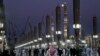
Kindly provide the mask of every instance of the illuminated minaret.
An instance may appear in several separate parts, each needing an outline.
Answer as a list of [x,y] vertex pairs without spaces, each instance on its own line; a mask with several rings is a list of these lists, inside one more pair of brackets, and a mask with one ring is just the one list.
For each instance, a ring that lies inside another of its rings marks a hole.
[[68,17],[67,6],[66,2],[63,4],[62,5],[64,9],[64,39],[67,40],[65,39],[69,38],[69,28],[68,24],[69,26]]
[[75,33],[75,39],[77,44],[78,44],[80,33],[79,34],[81,26],[80,21],[80,0],[73,0],[73,12],[74,22],[73,26]]

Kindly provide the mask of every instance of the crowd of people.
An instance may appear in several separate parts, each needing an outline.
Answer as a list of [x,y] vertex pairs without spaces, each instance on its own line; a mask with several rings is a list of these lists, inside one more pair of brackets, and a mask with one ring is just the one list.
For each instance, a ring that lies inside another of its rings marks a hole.
[[16,56],[13,50],[12,51],[8,50],[3,50],[3,52],[0,52],[0,56]]
[[28,49],[23,49],[25,50],[18,52],[20,53],[16,53],[16,56],[100,56],[100,47],[96,48],[84,47],[75,47],[61,48],[56,48],[53,46],[48,47],[50,48],[42,48]]

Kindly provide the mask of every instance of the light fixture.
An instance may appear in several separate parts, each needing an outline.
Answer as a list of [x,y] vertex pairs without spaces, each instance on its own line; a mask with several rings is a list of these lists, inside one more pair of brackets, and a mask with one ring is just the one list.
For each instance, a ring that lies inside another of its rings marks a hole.
[[19,48],[25,46],[33,43],[33,41],[31,41],[26,43],[16,46],[15,47],[15,48]]
[[58,43],[56,42],[51,43],[54,45],[55,45]]
[[0,40],[2,40],[2,37],[0,37]]
[[98,38],[98,35],[93,35],[93,38]]
[[34,42],[37,42],[37,40],[34,40]]
[[56,34],[62,34],[62,32],[60,31],[56,31]]
[[62,7],[64,7],[64,4],[61,4]]
[[81,28],[81,24],[73,24],[73,28],[77,29]]
[[81,40],[81,42],[85,44],[87,42],[85,40]]
[[72,41],[70,40],[66,40],[67,43],[70,43]]
[[63,47],[65,44],[64,42],[61,43]]
[[46,35],[46,38],[50,38],[51,36],[50,35]]
[[0,28],[3,28],[4,24],[2,23],[0,23]]
[[42,39],[43,38],[39,38],[37,39],[41,41]]

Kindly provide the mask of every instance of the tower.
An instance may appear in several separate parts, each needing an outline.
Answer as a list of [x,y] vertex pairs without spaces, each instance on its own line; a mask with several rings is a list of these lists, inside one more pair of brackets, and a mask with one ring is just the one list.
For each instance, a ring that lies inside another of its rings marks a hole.
[[46,35],[50,35],[50,16],[48,14],[46,17]]
[[64,38],[65,40],[69,38],[69,23],[68,20],[69,22],[68,18],[67,5],[65,1],[63,8],[64,8]]
[[3,49],[4,51],[5,47],[5,35],[4,37],[5,33],[5,12],[3,2],[3,0],[0,0],[0,49]]
[[97,20],[96,16],[93,16],[93,46],[96,47],[97,45],[97,39],[98,38],[97,31]]
[[42,32],[42,22],[39,22],[38,25],[38,37],[41,38]]
[[57,5],[56,8],[56,36],[57,40],[56,40],[59,48],[60,46],[60,42],[59,42],[61,39],[61,33],[62,35],[61,26],[61,10],[60,5]]
[[61,28],[61,10],[60,5],[57,5],[56,10],[56,31],[60,31],[61,30],[60,26]]
[[73,0],[73,12],[74,22],[73,27],[75,32],[75,36],[76,44],[80,43],[79,42],[79,38],[80,36],[79,32],[81,27],[80,20],[80,0]]

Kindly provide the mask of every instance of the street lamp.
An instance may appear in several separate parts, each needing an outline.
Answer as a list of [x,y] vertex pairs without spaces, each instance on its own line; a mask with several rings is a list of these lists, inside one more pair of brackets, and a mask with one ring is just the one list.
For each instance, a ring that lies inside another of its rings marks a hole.
[[93,35],[94,41],[94,46],[96,46],[96,40],[98,37],[98,35]]
[[62,31],[58,30],[60,31],[56,31],[57,39],[57,43],[59,48],[60,44],[59,41],[61,37]]
[[69,45],[71,42],[72,41],[68,39],[67,41],[66,39],[66,41],[68,45],[69,48]]

